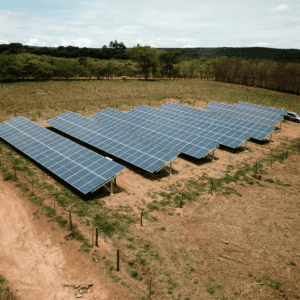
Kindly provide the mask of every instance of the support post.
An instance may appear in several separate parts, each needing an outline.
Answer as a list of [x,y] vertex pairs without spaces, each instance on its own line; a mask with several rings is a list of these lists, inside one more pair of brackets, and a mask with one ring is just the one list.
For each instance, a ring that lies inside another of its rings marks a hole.
[[113,180],[111,180],[111,195],[113,195]]
[[141,220],[140,218],[141,228],[142,226],[142,220],[143,214],[143,210],[142,208],[141,215]]
[[170,162],[170,177],[172,174],[172,162]]
[[216,161],[214,160],[215,154],[215,148],[213,151],[213,156],[212,161]]
[[182,195],[180,204],[180,208],[182,208],[183,202],[183,192]]

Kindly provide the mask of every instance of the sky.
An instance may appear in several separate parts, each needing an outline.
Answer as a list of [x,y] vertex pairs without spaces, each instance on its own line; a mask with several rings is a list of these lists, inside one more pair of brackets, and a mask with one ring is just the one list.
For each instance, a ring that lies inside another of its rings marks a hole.
[[40,0],[14,1],[0,0],[0,44],[20,43],[24,45],[46,47],[70,46],[93,48],[101,48],[113,41],[123,42],[128,49],[137,45],[160,48],[209,47],[262,47],[286,49],[300,49],[300,1],[256,0],[179,0],[101,0],[97,1],[83,0]]

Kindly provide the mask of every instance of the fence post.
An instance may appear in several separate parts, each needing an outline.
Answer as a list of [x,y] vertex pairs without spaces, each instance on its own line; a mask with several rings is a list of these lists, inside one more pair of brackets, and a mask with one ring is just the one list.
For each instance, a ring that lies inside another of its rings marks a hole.
[[99,247],[98,244],[98,227],[96,227],[96,237],[95,244],[98,248]]
[[69,221],[70,225],[69,223],[70,227],[70,230],[74,229],[73,228],[72,223],[71,212],[69,209]]
[[117,251],[117,270],[115,271],[119,271],[119,248]]
[[213,191],[213,179],[212,181],[211,190],[211,195]]
[[182,208],[183,200],[183,192],[182,195],[180,204],[180,208]]
[[93,236],[94,228],[92,226],[92,247],[93,245]]
[[142,226],[142,221],[143,213],[143,209],[142,208],[141,214],[140,222],[141,224],[141,228]]

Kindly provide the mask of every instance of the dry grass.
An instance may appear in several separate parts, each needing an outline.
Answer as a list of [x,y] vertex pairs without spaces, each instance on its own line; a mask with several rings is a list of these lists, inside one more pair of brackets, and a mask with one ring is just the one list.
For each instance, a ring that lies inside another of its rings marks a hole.
[[[180,157],[173,163],[174,173],[171,177],[163,172],[151,177],[129,166],[118,179],[118,187],[112,199],[107,193],[99,193],[90,201],[84,202],[31,163],[20,162],[20,175],[16,184],[32,200],[27,180],[33,176],[39,179],[39,183],[35,183],[35,203],[53,207],[53,195],[58,195],[60,200],[57,212],[67,219],[66,210],[74,205],[74,222],[86,238],[84,251],[88,251],[91,241],[88,220],[92,221],[96,213],[100,213],[107,221],[120,220],[115,224],[107,222],[113,232],[111,236],[100,234],[100,251],[92,254],[113,279],[131,291],[132,299],[147,299],[149,279],[153,278],[152,287],[154,299],[239,299],[245,291],[252,291],[244,299],[270,299],[284,294],[291,299],[299,297],[299,257],[294,252],[281,267],[276,269],[278,264],[299,239],[297,212],[300,208],[299,196],[299,160],[294,145],[287,163],[280,163],[281,158],[279,154],[299,141],[299,125],[291,122],[283,122],[282,131],[277,131],[271,144],[249,143],[249,151],[238,154],[218,149],[216,153],[216,162],[201,161],[197,162]],[[285,107],[298,112],[300,108],[299,97],[257,88],[249,90],[244,86],[235,85],[203,80],[147,81],[60,81],[23,83],[2,85],[0,98],[1,122],[14,117],[14,112],[41,124],[68,109],[88,117],[108,107],[112,107],[127,111],[141,104],[158,107],[171,100],[175,102],[200,108],[210,101],[216,101],[233,104],[237,101],[247,101],[278,108]],[[12,164],[17,161],[12,156],[21,157],[1,143],[2,163],[1,172],[12,171]],[[253,180],[254,164],[258,159],[263,181]],[[121,249],[121,272],[115,272],[116,258],[116,249]],[[278,156],[271,170],[269,161],[270,152]],[[139,218],[142,207],[144,211],[144,226],[140,227]],[[210,196],[210,182],[213,177],[216,181],[215,189]],[[184,192],[184,209],[179,209],[179,198]],[[256,283],[264,282],[259,293]],[[49,216],[53,216],[51,209],[46,209]],[[234,177],[237,171],[240,177]],[[273,270],[272,277],[267,277]],[[39,120],[38,110],[42,116]],[[8,151],[12,154],[4,156]]]

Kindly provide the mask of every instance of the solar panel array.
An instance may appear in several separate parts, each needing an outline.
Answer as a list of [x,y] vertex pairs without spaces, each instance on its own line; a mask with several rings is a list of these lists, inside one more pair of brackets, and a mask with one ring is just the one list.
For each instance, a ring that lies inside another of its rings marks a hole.
[[110,180],[120,174],[124,167],[102,156],[79,145],[30,121],[23,117],[19,116],[10,120],[0,124],[0,137],[21,151],[84,194],[95,190],[102,186]]
[[97,148],[139,167],[151,173],[158,171],[164,167],[178,156],[179,152],[167,148],[145,140],[128,133],[125,133],[104,124],[100,124],[95,121],[72,112],[69,111],[45,122],[53,127]]
[[254,110],[251,108],[247,108],[242,106],[238,106],[226,104],[216,102],[212,102],[203,108],[203,109],[208,111],[231,117],[240,119],[254,123],[270,126],[274,126],[282,121],[283,117],[277,114],[273,115],[267,112]]
[[256,104],[240,101],[236,103],[235,102],[234,106],[239,107],[247,108],[251,109],[255,111],[262,111],[270,114],[271,115],[282,115],[282,116],[286,115],[286,111],[283,109],[284,110],[274,108],[272,107],[268,107]]
[[128,112],[128,114],[134,116],[141,117],[145,119],[150,120],[163,124],[168,125],[179,130],[186,131],[187,133],[191,132],[195,134],[204,138],[208,137],[212,140],[216,141],[220,144],[233,148],[237,148],[242,144],[250,138],[244,133],[237,131],[227,127],[220,125],[216,122],[214,124],[201,121],[197,120],[192,120],[191,118],[183,117],[179,118],[176,114],[170,113],[167,114],[163,111],[153,108],[146,106],[142,105]]
[[186,154],[199,159],[206,156],[218,147],[219,143],[209,138],[200,137],[196,134],[183,131],[173,127],[149,121],[139,117],[131,116],[127,113],[122,112],[108,107],[107,109],[90,117],[99,122],[104,123],[124,131],[154,142]]
[[186,117],[192,119],[192,120],[210,124],[218,124],[232,129],[237,130],[246,134],[250,137],[259,140],[263,140],[267,138],[275,129],[274,127],[253,123],[247,121],[210,112],[205,111],[182,105],[169,102],[158,109],[158,110],[162,111],[167,115],[171,113],[176,114],[178,119]]

